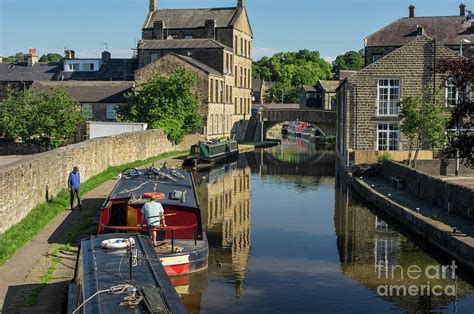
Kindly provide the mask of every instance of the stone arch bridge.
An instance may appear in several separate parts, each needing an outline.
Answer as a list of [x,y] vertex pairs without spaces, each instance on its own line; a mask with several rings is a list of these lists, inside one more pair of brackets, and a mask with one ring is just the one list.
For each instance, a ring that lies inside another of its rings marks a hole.
[[263,122],[263,132],[265,139],[268,130],[277,124],[289,121],[300,121],[310,123],[319,128],[322,134],[326,136],[330,135],[335,136],[336,134],[336,112],[333,110],[283,109],[265,109],[260,111],[254,119],[250,121],[247,133],[246,140],[255,139],[259,139],[260,135],[261,122]]

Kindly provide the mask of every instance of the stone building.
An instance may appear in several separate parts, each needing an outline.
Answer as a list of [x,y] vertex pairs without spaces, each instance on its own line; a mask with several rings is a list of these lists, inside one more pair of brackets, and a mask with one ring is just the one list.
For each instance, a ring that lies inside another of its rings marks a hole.
[[260,104],[264,104],[265,103],[265,99],[270,98],[271,98],[270,92],[274,84],[275,83],[271,81],[267,81],[257,78],[252,80],[252,101],[254,105]]
[[474,56],[474,22],[470,22],[466,21],[466,7],[463,2],[459,7],[459,14],[454,16],[439,16],[415,17],[415,7],[410,4],[408,17],[401,18],[382,28],[371,35],[365,38],[365,62],[366,66],[374,62],[411,41],[419,35],[426,35],[436,40],[441,44],[449,48],[458,53],[462,50],[464,56]]
[[[199,95],[208,95],[201,98],[201,113],[204,118],[203,130],[206,137],[213,138],[232,135],[239,132],[242,126],[240,122],[249,118],[251,109],[252,65],[252,45],[253,33],[243,0],[238,0],[237,7],[227,8],[197,9],[158,9],[156,0],[150,0],[149,11],[142,29],[142,38],[138,45],[138,61],[140,69],[158,61],[166,55],[172,53],[174,58],[168,58],[166,62],[184,62],[196,69],[206,67],[203,73],[208,72],[208,85],[200,87]],[[155,68],[161,70],[157,73],[168,74],[173,72],[174,68],[164,65],[160,65]],[[140,80],[147,80],[142,71]],[[147,70],[148,75],[155,72]]]
[[315,86],[305,86],[301,89],[300,96],[300,105],[301,109],[314,109],[335,110],[336,100],[336,90],[339,85],[339,81],[335,80],[319,80]]
[[[375,162],[379,152],[390,151],[402,151],[397,153],[393,152],[392,158],[403,160],[408,156],[406,138],[398,131],[399,115],[399,105],[404,98],[420,96],[425,89],[434,85],[439,89],[447,91],[450,87],[446,85],[447,81],[446,77],[434,71],[434,64],[438,58],[457,57],[456,53],[450,49],[425,35],[420,35],[415,39],[385,56],[341,82],[337,92],[337,151],[340,163],[344,166],[365,162]],[[367,161],[368,156],[374,156],[375,159]]]

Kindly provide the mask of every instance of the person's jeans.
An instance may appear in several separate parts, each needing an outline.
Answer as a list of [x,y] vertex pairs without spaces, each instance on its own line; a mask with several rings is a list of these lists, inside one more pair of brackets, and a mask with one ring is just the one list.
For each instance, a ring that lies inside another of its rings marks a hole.
[[82,209],[82,207],[80,195],[80,188],[71,188],[70,193],[70,201],[71,209],[73,209],[74,199],[74,195],[76,195],[78,201],[78,205],[79,209]]

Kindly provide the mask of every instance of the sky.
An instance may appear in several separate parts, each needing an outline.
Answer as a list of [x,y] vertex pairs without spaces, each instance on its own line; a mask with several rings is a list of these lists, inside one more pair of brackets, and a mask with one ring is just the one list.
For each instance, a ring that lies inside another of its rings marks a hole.
[[[459,15],[459,0],[245,0],[254,33],[254,60],[282,51],[297,51],[301,49],[317,50],[328,61],[334,60],[336,56],[351,50],[358,50],[362,48],[364,38],[398,18],[407,16],[409,3],[413,2],[416,7],[416,16],[449,15]],[[19,51],[25,52],[30,48],[36,48],[39,55],[51,52],[63,54],[64,48],[75,49],[77,57],[99,57],[101,52],[107,47],[111,52],[113,57],[130,57],[136,44],[141,35],[141,30],[148,8],[149,0],[82,0],[78,1],[60,0],[0,0],[0,55],[5,56],[12,55]],[[237,0],[158,0],[158,8],[228,7],[236,6]],[[469,9],[474,9],[474,0],[463,0]]]

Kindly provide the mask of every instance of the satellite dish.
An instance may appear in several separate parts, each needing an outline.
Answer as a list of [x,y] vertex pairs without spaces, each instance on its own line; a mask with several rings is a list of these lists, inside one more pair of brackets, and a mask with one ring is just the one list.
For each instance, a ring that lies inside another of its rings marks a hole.
[[170,34],[167,38],[167,40],[172,40],[175,38],[171,35]]

